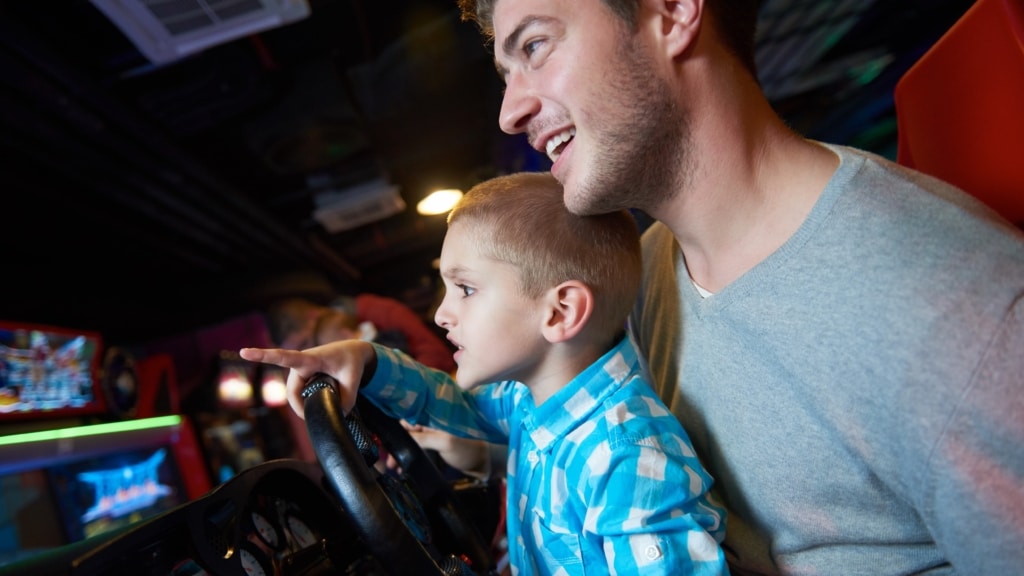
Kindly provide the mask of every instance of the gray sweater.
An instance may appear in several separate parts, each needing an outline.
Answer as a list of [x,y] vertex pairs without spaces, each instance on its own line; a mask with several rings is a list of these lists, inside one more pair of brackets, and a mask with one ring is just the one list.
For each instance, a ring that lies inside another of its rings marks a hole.
[[780,249],[717,294],[702,299],[690,280],[680,251],[670,232],[658,222],[644,234],[645,281],[630,325],[660,393],[688,431],[728,510],[726,546],[735,574],[1012,574],[1024,567],[1024,235],[969,196],[934,179],[850,148],[831,146],[842,162],[804,224]]

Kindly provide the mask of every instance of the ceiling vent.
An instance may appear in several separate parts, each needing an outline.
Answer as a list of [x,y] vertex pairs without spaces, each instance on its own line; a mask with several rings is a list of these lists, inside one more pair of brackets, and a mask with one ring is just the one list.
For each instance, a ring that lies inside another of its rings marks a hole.
[[306,0],[89,0],[119,28],[153,64],[162,64],[177,60],[215,45],[232,41],[241,37],[284,25],[308,17],[311,11]]

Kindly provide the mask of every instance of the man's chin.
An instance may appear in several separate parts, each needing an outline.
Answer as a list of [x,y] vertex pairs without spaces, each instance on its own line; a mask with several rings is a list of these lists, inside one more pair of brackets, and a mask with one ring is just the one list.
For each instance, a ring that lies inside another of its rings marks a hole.
[[563,198],[568,210],[575,215],[580,216],[591,216],[605,213],[612,210],[602,209],[597,206],[588,198],[581,198],[579,194],[574,195],[570,192],[570,188],[566,188]]

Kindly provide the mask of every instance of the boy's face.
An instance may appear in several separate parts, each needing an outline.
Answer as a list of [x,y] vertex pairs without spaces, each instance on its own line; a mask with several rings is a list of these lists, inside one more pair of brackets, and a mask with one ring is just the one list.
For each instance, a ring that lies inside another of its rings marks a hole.
[[518,271],[515,267],[483,256],[478,248],[479,242],[462,223],[456,222],[448,230],[441,253],[440,272],[447,291],[435,314],[435,322],[448,332],[447,337],[457,348],[454,358],[458,366],[456,381],[464,388],[505,380],[529,381],[549,347],[541,332],[544,315],[541,299],[529,300],[520,293]]

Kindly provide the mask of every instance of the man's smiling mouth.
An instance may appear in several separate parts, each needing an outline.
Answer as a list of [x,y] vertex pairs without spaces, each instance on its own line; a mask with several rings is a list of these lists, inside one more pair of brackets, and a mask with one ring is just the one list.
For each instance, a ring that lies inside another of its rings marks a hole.
[[546,142],[546,152],[551,161],[553,162],[557,160],[565,146],[575,135],[576,131],[575,127],[572,127],[554,136]]

